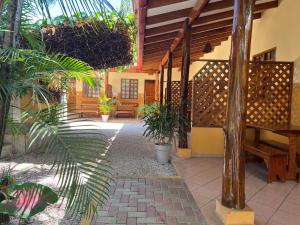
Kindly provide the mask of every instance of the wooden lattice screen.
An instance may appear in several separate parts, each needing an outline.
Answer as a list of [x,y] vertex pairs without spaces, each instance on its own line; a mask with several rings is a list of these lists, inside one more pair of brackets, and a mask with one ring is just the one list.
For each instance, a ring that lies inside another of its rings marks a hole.
[[[171,98],[171,102],[173,106],[179,107],[180,103],[180,81],[172,81],[171,84],[171,93],[172,91]],[[192,81],[189,81],[188,92],[188,110],[192,109],[191,108],[192,94]]]
[[[247,107],[247,123],[265,127],[269,127],[273,125],[284,125],[289,124],[290,120],[292,84],[293,80],[293,63],[287,62],[250,62]],[[193,77],[193,111],[192,115],[193,127],[222,127],[225,121],[228,92],[228,78],[229,68],[228,61],[210,61]]]

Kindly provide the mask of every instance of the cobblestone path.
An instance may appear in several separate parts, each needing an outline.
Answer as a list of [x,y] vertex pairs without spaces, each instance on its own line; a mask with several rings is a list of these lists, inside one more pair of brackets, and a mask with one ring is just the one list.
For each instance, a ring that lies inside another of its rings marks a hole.
[[119,178],[116,183],[111,198],[94,219],[93,224],[96,225],[117,224],[138,225],[153,225],[157,224],[180,225],[207,225],[203,216],[187,188],[182,179],[178,178],[169,178],[129,179]]

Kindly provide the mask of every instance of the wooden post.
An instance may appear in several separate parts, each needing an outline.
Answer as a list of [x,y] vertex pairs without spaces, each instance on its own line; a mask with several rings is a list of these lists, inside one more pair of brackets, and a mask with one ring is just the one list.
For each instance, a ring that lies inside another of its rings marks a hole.
[[169,111],[171,107],[172,93],[171,87],[172,77],[172,54],[170,50],[169,52],[168,63],[167,80],[167,91],[166,95],[167,107],[168,111]]
[[163,96],[164,90],[164,67],[162,64],[160,72],[161,73],[160,78],[160,103],[161,105],[163,104],[164,94]]
[[158,103],[159,99],[159,92],[160,88],[158,87],[160,87],[159,80],[159,74],[157,71],[155,74],[155,99]]
[[255,3],[255,0],[235,0],[232,36],[232,44],[229,65],[229,79],[227,113],[226,120],[224,128],[225,142],[224,167],[223,176],[222,199],[222,205],[229,208],[238,209],[245,209],[245,155],[243,147],[245,137],[246,119],[246,102],[250,52],[252,30],[253,16],[253,11]]
[[105,74],[105,95],[108,96],[109,92],[108,94],[109,84],[109,72],[106,71]]
[[187,135],[188,127],[186,122],[184,121],[187,121],[187,115],[188,93],[188,85],[189,77],[190,57],[190,53],[191,31],[191,27],[189,24],[189,19],[186,19],[184,23],[184,36],[182,50],[182,57],[181,78],[181,88],[180,109],[180,116],[184,122],[180,122],[179,125],[179,148],[188,148],[188,144]]

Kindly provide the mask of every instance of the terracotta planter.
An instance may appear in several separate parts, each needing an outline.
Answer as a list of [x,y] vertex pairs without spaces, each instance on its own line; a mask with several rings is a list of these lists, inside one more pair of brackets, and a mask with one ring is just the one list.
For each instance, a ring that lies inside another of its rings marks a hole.
[[109,118],[109,115],[101,115],[102,119],[102,122],[108,122]]

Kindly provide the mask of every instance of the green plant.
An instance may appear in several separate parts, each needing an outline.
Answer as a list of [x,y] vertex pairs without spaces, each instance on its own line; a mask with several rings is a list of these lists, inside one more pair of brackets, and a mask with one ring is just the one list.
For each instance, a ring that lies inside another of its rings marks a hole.
[[45,210],[47,206],[51,204],[55,204],[58,200],[58,195],[50,188],[46,186],[40,184],[34,183],[16,183],[18,184],[9,185],[7,189],[6,195],[10,197],[6,200],[5,200],[0,203],[0,213],[18,217],[21,219],[28,219],[33,216]]
[[99,111],[104,115],[109,115],[113,109],[113,104],[116,103],[116,100],[108,97],[105,95],[103,95],[103,96],[99,98]]
[[48,154],[50,159],[54,154],[55,158],[51,162],[56,175],[58,176],[59,194],[66,202],[66,209],[67,213],[74,216],[79,214],[83,217],[89,217],[94,213],[98,206],[103,204],[105,200],[109,197],[109,185],[111,174],[111,170],[107,146],[108,146],[107,139],[92,122],[80,119],[80,113],[75,113],[69,110],[67,118],[61,115],[68,109],[63,105],[53,105],[51,110],[45,109],[38,112],[30,112],[24,113],[24,120],[32,120],[33,124],[29,132],[30,140],[29,149],[37,142],[41,143],[41,148],[45,150],[46,157]]
[[146,114],[153,113],[156,111],[157,111],[158,103],[154,103],[149,105],[147,104],[145,104],[138,107],[137,114],[139,118],[143,118]]
[[148,138],[157,140],[157,143],[162,145],[165,144],[169,144],[174,140],[177,128],[175,127],[178,123],[179,119],[179,115],[177,110],[176,109],[172,107],[168,111],[168,107],[165,105],[159,105],[157,104],[150,107],[150,110],[146,111],[144,116],[144,120],[146,128],[143,135]]

